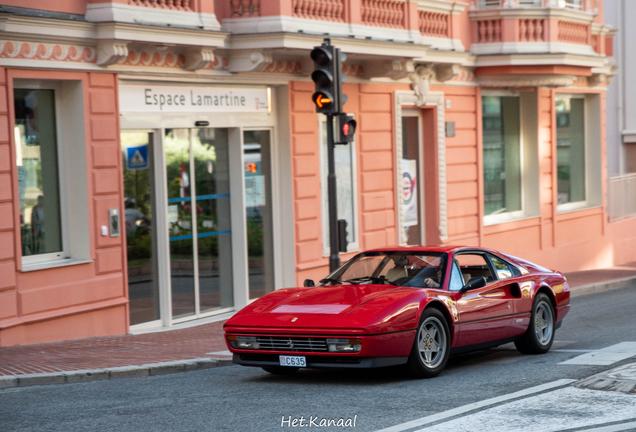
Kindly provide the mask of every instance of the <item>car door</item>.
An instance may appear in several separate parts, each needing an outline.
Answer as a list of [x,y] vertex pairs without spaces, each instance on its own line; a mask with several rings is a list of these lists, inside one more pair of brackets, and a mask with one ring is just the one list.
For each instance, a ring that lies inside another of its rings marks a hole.
[[498,280],[503,282],[502,287],[510,293],[512,319],[509,336],[515,336],[523,334],[529,325],[532,300],[530,297],[530,293],[532,286],[532,282],[528,280],[527,276],[522,275],[521,271],[514,265],[502,258],[493,254],[487,254],[488,257],[494,268]]
[[[486,253],[482,252],[462,252],[454,255],[454,265],[458,266],[463,279],[462,286],[475,277],[486,277],[487,282],[486,286],[468,291],[461,295],[455,303],[458,311],[459,339],[458,346],[475,345],[506,338],[510,336],[510,328],[512,317],[512,297],[509,284],[504,280],[498,280],[492,264]],[[460,285],[456,281],[450,280],[449,290]],[[455,278],[457,278],[457,271],[453,271]]]

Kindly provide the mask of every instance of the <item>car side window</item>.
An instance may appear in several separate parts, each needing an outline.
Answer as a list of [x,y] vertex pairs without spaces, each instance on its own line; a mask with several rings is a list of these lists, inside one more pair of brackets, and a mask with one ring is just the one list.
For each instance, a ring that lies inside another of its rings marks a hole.
[[459,291],[464,285],[463,277],[458,264],[457,261],[454,261],[452,268],[451,276],[449,286],[449,291]]
[[474,253],[463,253],[454,256],[459,265],[464,284],[465,285],[471,280],[478,277],[485,277],[487,282],[490,283],[494,281],[495,277],[492,272],[489,263],[486,261],[486,257],[482,254]]
[[497,276],[499,280],[506,279],[512,277],[514,273],[510,266],[504,261],[492,255],[488,255],[491,261],[496,270]]

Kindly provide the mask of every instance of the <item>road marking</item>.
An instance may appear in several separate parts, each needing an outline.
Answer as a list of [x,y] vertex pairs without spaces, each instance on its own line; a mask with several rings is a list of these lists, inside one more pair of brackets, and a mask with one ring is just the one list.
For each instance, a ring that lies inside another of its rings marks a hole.
[[585,432],[615,432],[628,430],[632,429],[636,429],[636,421],[633,422],[625,423],[597,428],[591,429],[586,429]]
[[636,356],[636,342],[623,342],[618,344],[584,354],[558,364],[564,365],[609,365],[631,357]]
[[593,352],[595,350],[589,350],[571,349],[560,349],[552,350],[551,348],[550,352],[570,352],[574,353],[578,352],[583,353]]
[[380,430],[375,432],[399,432],[404,431],[428,424],[440,421],[472,411],[514,399],[520,398],[565,386],[577,381],[573,379],[563,379],[533,387],[513,393],[492,398],[466,405],[439,413],[424,417]]
[[611,431],[634,430],[625,424],[616,424],[620,422],[633,422],[636,409],[636,399],[633,395],[616,392],[582,389],[571,386],[520,399],[445,421],[417,430],[417,432],[481,432],[486,431],[509,432],[536,432],[579,431],[584,428],[593,428],[612,427]]

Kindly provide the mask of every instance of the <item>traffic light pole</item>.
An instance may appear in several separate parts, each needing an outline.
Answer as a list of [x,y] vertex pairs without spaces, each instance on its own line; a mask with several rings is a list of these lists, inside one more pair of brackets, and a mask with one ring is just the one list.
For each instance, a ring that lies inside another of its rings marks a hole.
[[328,176],[328,193],[329,215],[330,251],[329,263],[330,273],[336,270],[340,265],[340,260],[338,244],[337,211],[337,198],[335,166],[335,149],[333,125],[334,115],[328,113],[327,118]]

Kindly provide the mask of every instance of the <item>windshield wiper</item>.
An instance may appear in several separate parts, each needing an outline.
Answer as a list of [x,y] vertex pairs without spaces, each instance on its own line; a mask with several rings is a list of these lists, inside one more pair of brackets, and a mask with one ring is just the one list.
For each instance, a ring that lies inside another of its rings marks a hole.
[[369,276],[363,276],[365,277],[360,277],[347,280],[345,282],[356,284],[357,282],[370,281],[375,284],[383,284],[387,283],[391,284],[390,282],[386,280],[384,276],[377,277]]
[[341,280],[329,278],[325,278],[321,280],[320,279],[319,283],[327,283],[329,282],[333,284],[342,284]]

